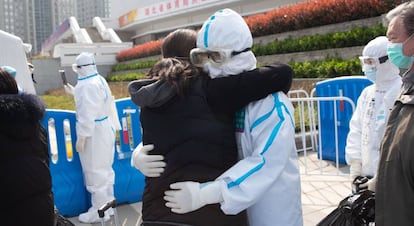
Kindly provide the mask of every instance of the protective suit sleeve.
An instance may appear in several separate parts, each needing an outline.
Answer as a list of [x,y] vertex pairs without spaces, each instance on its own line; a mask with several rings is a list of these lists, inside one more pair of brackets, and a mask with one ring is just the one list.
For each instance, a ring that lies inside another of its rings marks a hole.
[[[250,131],[243,134],[249,137],[242,138],[242,142],[247,142],[245,147],[251,147],[250,156],[246,156],[235,165],[222,174],[218,179],[226,182],[221,184],[222,196],[224,201],[221,204],[221,208],[225,214],[236,214],[256,203],[269,188],[274,185],[276,180],[283,174],[292,155],[297,156],[294,139],[294,130],[293,107],[288,103],[289,108],[279,98],[280,93],[269,96],[262,100],[249,104],[246,109],[245,118],[245,131]],[[285,100],[289,99],[283,94]]]
[[272,93],[280,91],[287,93],[290,89],[293,77],[293,71],[290,66],[283,64],[273,64],[268,66],[264,66],[250,71],[244,72],[237,76],[222,77],[209,80],[207,87],[207,96],[209,104],[215,111],[233,113],[253,101],[261,99]]
[[[362,106],[364,101],[367,96],[367,89],[364,89],[358,99],[357,104],[350,121],[349,126],[349,132],[347,138],[345,150],[345,158],[348,165],[356,164],[357,162],[361,164],[361,145],[362,123],[362,108],[366,107],[368,106]],[[358,176],[360,175],[355,175]]]
[[117,111],[115,100],[115,97],[113,96],[111,96],[109,115],[110,118],[114,126],[117,131],[121,130],[121,126],[119,118]]
[[99,104],[106,95],[105,92],[94,84],[88,84],[84,85],[77,85],[74,90],[74,95],[76,107],[76,113],[77,117],[76,128],[77,136],[89,137],[93,135],[94,128],[96,119],[100,118],[100,116],[105,115],[105,109],[101,109]]
[[64,91],[68,94],[73,96],[74,94],[74,87],[69,83],[68,83],[64,85]]

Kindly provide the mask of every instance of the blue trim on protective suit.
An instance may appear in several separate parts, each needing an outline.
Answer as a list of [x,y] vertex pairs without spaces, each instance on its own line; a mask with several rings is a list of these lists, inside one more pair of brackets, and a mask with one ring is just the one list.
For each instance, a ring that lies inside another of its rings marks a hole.
[[96,122],[100,122],[105,120],[109,117],[108,116],[104,116],[104,117],[93,120]]
[[213,20],[215,19],[215,15],[212,15],[206,25],[206,27],[204,33],[204,44],[205,48],[208,48],[208,33],[210,26],[210,25],[212,21]]
[[208,23],[207,21],[206,27],[204,33],[204,44],[205,48],[208,48],[208,33],[212,20],[216,19],[215,18],[215,14],[219,12],[220,12],[220,13],[224,11],[222,10],[218,10],[217,12],[210,17]]
[[85,77],[81,77],[80,79],[78,76],[78,80],[84,80],[94,77],[98,75],[98,73],[96,73]]
[[286,105],[283,103],[282,104],[282,105],[285,111],[288,115],[291,121],[291,124],[295,130],[295,123],[293,117],[291,113],[288,109]]
[[279,97],[277,93],[273,93],[275,94],[272,94],[274,98],[274,105],[272,109],[267,113],[263,116],[258,118],[253,124],[252,128],[250,131],[255,127],[263,122],[270,117],[270,116],[275,109],[276,109],[278,115],[280,119],[280,120],[276,125],[272,131],[269,138],[268,139],[263,150],[262,150],[260,154],[262,157],[262,162],[250,170],[238,179],[227,184],[227,186],[229,189],[240,184],[241,183],[251,175],[259,170],[263,167],[266,162],[266,160],[263,155],[268,149],[273,142],[285,120],[285,118],[283,114],[282,108],[284,104],[279,99]]
[[[108,117],[109,116],[105,116],[94,120],[96,122],[100,122],[106,120]],[[77,122],[78,122],[77,118],[76,121]]]

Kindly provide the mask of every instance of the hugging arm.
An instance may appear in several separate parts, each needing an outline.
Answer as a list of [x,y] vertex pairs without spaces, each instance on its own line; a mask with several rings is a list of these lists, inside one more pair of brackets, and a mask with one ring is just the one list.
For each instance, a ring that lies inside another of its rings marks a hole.
[[210,106],[215,110],[227,112],[234,112],[248,104],[250,102],[261,99],[272,93],[280,91],[287,93],[291,87],[293,76],[293,71],[289,65],[279,63],[261,67],[250,71],[244,72],[238,75],[232,75],[227,77],[217,78],[209,80],[207,87],[207,95]]

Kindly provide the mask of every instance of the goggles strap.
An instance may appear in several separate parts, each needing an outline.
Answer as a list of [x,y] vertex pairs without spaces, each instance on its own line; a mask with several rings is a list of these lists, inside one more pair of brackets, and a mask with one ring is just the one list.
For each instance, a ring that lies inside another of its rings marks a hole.
[[90,63],[92,64],[79,65],[77,65],[77,68],[80,68],[84,66],[95,65],[95,63]]
[[245,49],[240,51],[234,51],[230,54],[233,56],[240,54],[244,52],[250,51],[252,49],[249,47]]
[[388,59],[388,55],[383,56],[378,58],[380,64],[381,64],[387,61]]

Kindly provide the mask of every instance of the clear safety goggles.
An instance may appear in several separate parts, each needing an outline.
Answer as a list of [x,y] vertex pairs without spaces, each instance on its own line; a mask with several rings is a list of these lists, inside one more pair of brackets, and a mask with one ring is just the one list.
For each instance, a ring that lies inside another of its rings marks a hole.
[[202,67],[208,62],[210,62],[215,65],[221,65],[228,61],[234,56],[244,52],[250,51],[251,49],[252,48],[247,48],[241,51],[235,51],[227,49],[214,50],[210,49],[195,48],[190,51],[190,59],[193,65],[197,66],[198,67]]
[[72,64],[72,69],[75,73],[76,72],[80,69],[85,66],[95,65],[95,63],[92,63],[83,65]]
[[377,66],[381,64],[386,62],[388,59],[388,55],[380,57],[376,57],[360,56],[359,58],[361,62],[362,68],[363,66],[363,71],[370,69],[376,69]]

